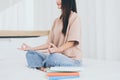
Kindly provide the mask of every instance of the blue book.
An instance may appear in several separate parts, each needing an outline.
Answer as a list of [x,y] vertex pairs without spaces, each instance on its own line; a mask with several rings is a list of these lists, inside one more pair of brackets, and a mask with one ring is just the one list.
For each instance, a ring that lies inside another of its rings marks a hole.
[[56,76],[52,77],[49,77],[49,80],[58,80],[65,79],[69,79],[80,78],[80,76]]

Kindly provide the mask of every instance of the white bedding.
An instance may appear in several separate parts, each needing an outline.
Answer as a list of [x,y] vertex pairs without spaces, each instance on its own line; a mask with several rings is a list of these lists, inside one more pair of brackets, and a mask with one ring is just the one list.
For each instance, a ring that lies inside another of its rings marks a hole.
[[[31,39],[19,40],[21,39],[16,39],[12,41],[15,41],[13,42],[0,42],[0,80],[48,80],[46,76],[46,72],[45,74],[44,72],[33,69],[31,69],[27,68],[25,56],[25,52],[21,51],[19,51],[18,52],[17,47],[19,47],[21,43],[25,42],[30,43],[32,40],[33,42],[31,44],[33,43],[35,44],[39,44],[40,43],[34,43],[37,42],[40,40],[33,39],[29,40]],[[120,80],[120,62],[118,61],[107,61],[92,59],[83,59],[83,71],[81,73],[80,80]],[[44,43],[44,41],[46,40],[42,39]],[[9,48],[11,49],[8,49]]]

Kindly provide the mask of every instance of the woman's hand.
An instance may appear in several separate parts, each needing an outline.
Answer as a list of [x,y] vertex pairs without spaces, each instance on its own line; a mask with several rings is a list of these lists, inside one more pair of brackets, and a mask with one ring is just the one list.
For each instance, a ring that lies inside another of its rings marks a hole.
[[54,44],[50,43],[49,42],[49,46],[48,49],[49,53],[54,53],[58,52],[59,53],[60,52],[59,48],[57,48]]
[[28,46],[28,45],[24,43],[20,46],[22,47],[17,49],[25,51],[32,50],[32,47]]

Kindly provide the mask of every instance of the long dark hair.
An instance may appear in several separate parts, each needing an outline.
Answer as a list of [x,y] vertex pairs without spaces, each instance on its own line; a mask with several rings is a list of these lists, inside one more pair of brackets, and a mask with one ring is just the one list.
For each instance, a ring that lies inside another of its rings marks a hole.
[[62,13],[60,17],[61,20],[62,18],[63,26],[62,32],[65,36],[66,34],[67,28],[69,20],[69,18],[71,11],[76,12],[77,13],[76,0],[61,0],[62,2],[62,7],[61,5]]

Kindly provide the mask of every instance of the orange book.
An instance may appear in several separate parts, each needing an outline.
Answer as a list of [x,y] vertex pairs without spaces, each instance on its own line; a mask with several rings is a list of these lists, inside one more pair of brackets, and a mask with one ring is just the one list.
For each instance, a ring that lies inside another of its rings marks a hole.
[[47,76],[79,76],[80,74],[80,72],[69,72],[71,73],[63,72],[53,72],[51,73],[47,73]]

